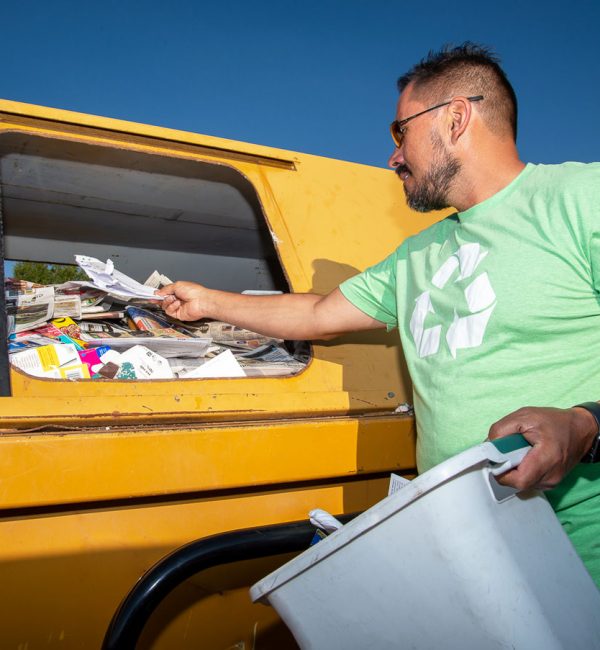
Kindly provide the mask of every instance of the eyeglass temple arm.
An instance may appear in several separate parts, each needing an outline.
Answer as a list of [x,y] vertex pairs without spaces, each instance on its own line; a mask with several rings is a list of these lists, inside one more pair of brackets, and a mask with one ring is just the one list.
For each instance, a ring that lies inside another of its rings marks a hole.
[[[432,107],[428,108],[405,119],[395,123],[399,126],[402,126],[413,119],[428,112],[432,111],[436,109],[450,104],[454,99],[436,105]],[[472,102],[479,101],[484,99],[484,95],[480,95],[476,96],[472,96],[465,98]]]

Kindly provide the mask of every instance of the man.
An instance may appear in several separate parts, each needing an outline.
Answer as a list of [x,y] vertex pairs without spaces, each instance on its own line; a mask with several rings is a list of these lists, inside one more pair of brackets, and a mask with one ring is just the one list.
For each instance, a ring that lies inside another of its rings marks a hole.
[[414,387],[414,400],[418,434],[417,457],[420,472],[481,441],[483,431],[494,438],[520,431],[534,447],[518,468],[506,473],[501,481],[518,488],[543,488],[593,577],[600,587],[600,463],[582,463],[598,446],[600,407],[589,401],[600,397],[597,374],[600,344],[600,164],[526,165],[519,159],[515,143],[517,110],[515,93],[494,56],[487,49],[468,43],[432,54],[399,79],[400,96],[392,132],[395,148],[389,162],[403,183],[408,205],[421,212],[453,206],[458,212],[407,240],[384,261],[347,281],[327,296],[308,294],[256,297],[214,291],[192,283],[178,282],[163,289],[165,312],[182,320],[208,317],[223,320],[272,336],[289,339],[331,338],[343,332],[398,326]]

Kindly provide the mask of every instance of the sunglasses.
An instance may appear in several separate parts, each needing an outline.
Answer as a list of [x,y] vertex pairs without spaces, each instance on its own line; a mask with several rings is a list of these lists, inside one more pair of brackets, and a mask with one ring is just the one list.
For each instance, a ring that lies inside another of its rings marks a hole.
[[[403,139],[407,129],[406,124],[415,118],[429,112],[452,103],[453,99],[448,101],[438,104],[401,120],[396,120],[391,123],[390,128],[391,135],[395,145],[397,148],[401,147]],[[473,103],[484,99],[484,95],[479,95],[465,98]]]

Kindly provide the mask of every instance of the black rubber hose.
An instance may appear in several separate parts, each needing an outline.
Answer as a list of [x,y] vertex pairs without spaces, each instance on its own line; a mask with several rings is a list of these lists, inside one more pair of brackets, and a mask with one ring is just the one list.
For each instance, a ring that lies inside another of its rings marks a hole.
[[[133,650],[148,619],[163,599],[185,580],[203,570],[223,564],[293,552],[299,552],[308,548],[316,529],[308,522],[293,522],[264,527],[231,532],[200,539],[183,546],[164,557],[144,574],[124,599],[112,618],[102,645],[102,650]],[[357,515],[338,515],[339,520],[345,523]]]

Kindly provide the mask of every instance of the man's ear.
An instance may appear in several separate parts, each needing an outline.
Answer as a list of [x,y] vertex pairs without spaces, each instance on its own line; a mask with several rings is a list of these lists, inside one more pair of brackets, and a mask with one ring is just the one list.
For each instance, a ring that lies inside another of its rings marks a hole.
[[450,137],[452,144],[456,144],[466,130],[471,118],[472,110],[471,102],[467,98],[462,96],[458,96],[452,100],[448,107],[448,111],[450,131]]

